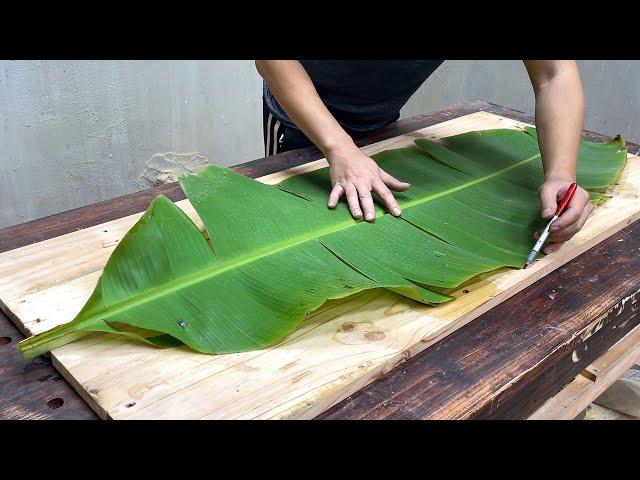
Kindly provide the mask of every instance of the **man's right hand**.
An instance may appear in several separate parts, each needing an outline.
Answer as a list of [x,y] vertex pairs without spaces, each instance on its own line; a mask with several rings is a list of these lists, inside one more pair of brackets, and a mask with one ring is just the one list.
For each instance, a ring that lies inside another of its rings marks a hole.
[[326,158],[330,166],[330,173],[332,188],[328,202],[328,208],[335,208],[341,196],[345,195],[351,212],[354,218],[362,218],[364,212],[365,220],[371,222],[375,220],[375,210],[372,195],[373,191],[384,204],[392,215],[399,216],[401,211],[393,195],[390,190],[401,191],[407,190],[411,185],[395,178],[380,168],[373,160],[353,144],[346,147],[341,147],[329,150],[326,154]]

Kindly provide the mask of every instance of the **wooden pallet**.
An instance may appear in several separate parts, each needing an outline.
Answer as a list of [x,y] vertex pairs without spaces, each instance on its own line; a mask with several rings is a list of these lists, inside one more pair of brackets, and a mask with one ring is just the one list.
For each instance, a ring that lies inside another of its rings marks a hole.
[[640,327],[636,327],[613,346],[601,357],[587,368],[557,394],[551,398],[529,417],[530,420],[570,420],[575,418],[614,383],[624,372],[640,361]]
[[[457,300],[437,307],[428,307],[383,290],[364,292],[339,301],[328,302],[277,347],[246,353],[213,356],[195,353],[185,347],[161,350],[108,334],[94,334],[51,352],[54,364],[102,418],[311,418],[395,366],[478,316],[640,217],[640,158],[629,155],[629,162],[618,184],[611,189],[612,198],[597,208],[585,228],[558,252],[542,259],[527,270],[501,270],[478,277],[453,293]],[[124,234],[141,215],[137,214],[0,254],[0,302],[4,310],[26,334],[37,333],[70,320],[79,310],[90,294],[108,257]],[[367,146],[363,150],[368,154],[412,144],[415,138],[423,137],[435,139],[474,130],[497,128],[523,128],[525,124],[484,112],[479,112]],[[326,166],[326,162],[322,160],[258,179],[266,183],[276,183],[289,176]],[[197,224],[202,226],[188,201],[177,202]]]

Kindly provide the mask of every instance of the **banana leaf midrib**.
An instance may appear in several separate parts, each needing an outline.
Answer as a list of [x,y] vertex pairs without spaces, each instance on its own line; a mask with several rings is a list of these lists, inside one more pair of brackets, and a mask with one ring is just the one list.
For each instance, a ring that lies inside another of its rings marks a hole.
[[[185,275],[148,290],[138,295],[132,296],[123,301],[112,304],[105,311],[93,313],[82,319],[87,322],[101,320],[105,317],[110,317],[135,305],[143,304],[168,293],[187,288],[191,285],[234,269],[238,267],[276,253],[299,245],[312,240],[318,240],[327,235],[362,224],[364,222],[355,222],[352,218],[334,225],[318,230],[313,231],[290,240],[271,245],[244,255],[237,256],[205,268],[191,274]],[[456,192],[463,189],[491,179],[530,162],[540,157],[540,152],[532,156],[484,176],[428,196],[401,204],[403,208],[410,208]]]
[[462,184],[426,197],[403,203],[403,208],[409,208],[435,199],[475,185],[482,182],[496,177],[504,173],[519,167],[541,156],[538,152],[537,154],[498,170],[488,175],[483,176]]

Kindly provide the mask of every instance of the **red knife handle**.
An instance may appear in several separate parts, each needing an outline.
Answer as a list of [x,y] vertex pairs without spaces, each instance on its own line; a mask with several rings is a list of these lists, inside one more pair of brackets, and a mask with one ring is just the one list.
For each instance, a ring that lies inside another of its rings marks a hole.
[[572,183],[568,188],[558,206],[555,215],[560,216],[564,211],[570,202],[577,188],[577,183]]

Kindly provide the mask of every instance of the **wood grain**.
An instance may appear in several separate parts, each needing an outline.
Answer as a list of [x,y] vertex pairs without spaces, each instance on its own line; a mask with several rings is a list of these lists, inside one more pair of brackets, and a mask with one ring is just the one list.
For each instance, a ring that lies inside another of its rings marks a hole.
[[572,380],[640,322],[640,294],[640,221],[637,221],[548,275],[525,290],[403,364],[396,369],[322,414],[322,419],[457,419],[476,418],[525,419]]
[[582,372],[556,395],[550,399],[530,416],[529,420],[570,420],[576,418],[590,403],[596,399],[627,370],[640,360],[640,326],[636,327],[607,351],[603,356],[599,358]]
[[88,406],[74,391],[58,371],[53,368],[48,360],[42,355],[25,364],[15,345],[22,337],[16,326],[7,320],[0,311],[0,419],[5,420],[60,419],[97,419],[96,415]]
[[[54,362],[101,416],[115,418],[305,418],[315,415],[342,398],[515,293],[638,217],[638,160],[633,157],[618,186],[612,190],[613,198],[596,211],[588,226],[557,254],[544,258],[527,271],[503,271],[484,276],[453,293],[459,300],[436,308],[425,307],[385,291],[368,292],[341,302],[329,303],[278,347],[257,352],[212,357],[191,352],[186,349],[156,350],[107,335],[96,335],[57,350],[53,354]],[[99,226],[1,255],[0,262],[13,278],[0,285],[1,297],[6,309],[30,331],[64,321],[81,305],[80,299],[88,296],[97,278],[95,267],[106,260],[118,237],[135,218],[125,218],[105,227]],[[437,137],[483,128],[509,127],[523,128],[519,123],[481,113],[424,129],[418,134]],[[366,147],[368,153],[410,144],[417,133]],[[59,254],[47,264],[41,251],[56,251],[77,237],[82,239],[75,248]],[[289,175],[322,166],[320,162],[264,178],[265,182],[274,183]],[[67,303],[43,318],[29,312],[46,313],[59,304],[61,291]],[[23,272],[36,268],[47,272],[39,276],[25,276]],[[49,281],[56,274],[61,282]]]

